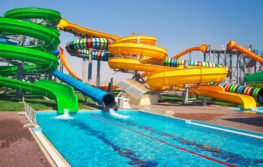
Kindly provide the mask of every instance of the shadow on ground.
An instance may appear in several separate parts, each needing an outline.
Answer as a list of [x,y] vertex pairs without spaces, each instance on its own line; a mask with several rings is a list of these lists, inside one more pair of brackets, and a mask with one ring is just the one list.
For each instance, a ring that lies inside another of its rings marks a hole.
[[263,117],[255,117],[251,118],[230,118],[224,119],[224,120],[236,122],[242,123],[250,125],[258,126],[263,127]]

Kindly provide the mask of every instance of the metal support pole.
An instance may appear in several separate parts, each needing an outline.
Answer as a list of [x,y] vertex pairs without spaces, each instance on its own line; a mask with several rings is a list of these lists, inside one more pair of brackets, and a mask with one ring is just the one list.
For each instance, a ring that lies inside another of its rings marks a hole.
[[82,79],[84,83],[87,81],[87,65],[86,67],[87,63],[87,60],[85,56],[83,56],[82,69]]
[[224,50],[224,66],[227,66],[227,57],[226,50]]
[[91,49],[89,49],[89,57],[88,70],[88,83],[90,83],[92,78],[92,60]]
[[203,97],[202,101],[202,105],[205,106],[207,105],[207,98],[205,97]]
[[97,72],[96,83],[96,87],[99,88],[100,88],[100,67],[101,61],[99,60],[97,60]]
[[211,62],[211,45],[209,45],[210,50],[209,51],[209,62]]
[[184,104],[188,104],[189,100],[189,98],[188,94],[189,96],[188,91],[188,85],[184,85],[185,92],[184,93]]
[[[184,86],[185,91],[184,94],[184,102],[182,103],[187,104],[189,103],[189,99],[188,86],[186,83]],[[184,61],[184,68],[187,69],[188,67],[188,61]]]
[[110,78],[110,82],[108,87],[109,89],[110,94],[112,94],[113,80],[114,72],[115,71],[111,69]]
[[232,71],[233,73],[232,69],[233,71],[232,64],[232,54],[229,55],[230,61],[230,66],[231,72],[230,79],[230,83],[232,83]]
[[[17,80],[22,80],[23,78],[23,63],[19,63],[18,66],[17,76]],[[23,98],[23,92],[20,91],[22,90],[17,90],[16,93],[16,97],[19,98]]]
[[59,67],[61,72],[63,72],[63,68],[64,68],[62,61],[60,59],[60,67]]
[[220,53],[218,51],[217,60],[217,64],[220,64]]
[[[23,61],[22,63],[18,63],[17,79],[17,80],[21,80],[22,82],[23,76]],[[24,95],[22,91],[21,90],[17,90],[16,93],[16,97],[18,98],[22,98],[23,103],[24,101]],[[25,38],[22,34],[20,37],[19,46],[23,46],[25,41]]]
[[[246,74],[246,58],[247,57],[243,56],[243,80],[245,78]],[[245,87],[246,85],[246,83],[244,82]]]
[[238,54],[237,57],[237,82],[238,86],[240,82],[240,77],[239,72],[240,74],[240,67],[239,69],[240,63],[240,54]]
[[207,56],[205,52],[204,54],[204,62],[206,62],[207,58]]
[[192,61],[192,52],[189,52],[189,60]]
[[[139,81],[138,75],[140,74],[136,71],[134,71],[134,79],[137,81]],[[135,31],[133,34],[134,36],[138,36],[138,32]],[[136,39],[136,43],[140,43],[140,39]],[[137,58],[140,59],[140,55],[137,55]]]

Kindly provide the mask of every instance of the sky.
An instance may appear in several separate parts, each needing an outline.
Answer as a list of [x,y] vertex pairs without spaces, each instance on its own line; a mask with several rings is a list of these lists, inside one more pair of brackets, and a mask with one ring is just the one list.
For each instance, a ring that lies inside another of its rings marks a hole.
[[[230,40],[236,40],[237,44],[246,47],[252,44],[254,48],[263,49],[263,24],[262,20],[263,16],[263,0],[91,0],[11,0],[1,0],[0,16],[3,16],[6,11],[17,8],[31,7],[35,7],[51,9],[59,11],[63,17],[72,23],[77,24],[83,27],[123,37],[132,35],[136,31],[140,35],[148,35],[157,37],[157,45],[167,49],[168,57],[172,57],[177,54],[188,48],[205,44],[211,45],[212,48],[220,48],[227,45]],[[78,75],[81,76],[82,66],[81,67],[82,59],[74,57],[67,54],[67,58],[71,66]],[[101,66],[101,81],[109,81],[110,69],[107,63],[103,62]],[[76,39],[72,34],[65,32],[61,32],[60,38],[62,47],[65,48],[66,43]],[[118,81],[124,78],[130,77],[130,75],[117,73],[113,80]],[[192,52],[192,58],[198,60],[203,60],[202,54],[197,52]],[[93,73],[92,80],[96,80],[96,62],[93,60]],[[187,55],[181,58],[188,59]]]

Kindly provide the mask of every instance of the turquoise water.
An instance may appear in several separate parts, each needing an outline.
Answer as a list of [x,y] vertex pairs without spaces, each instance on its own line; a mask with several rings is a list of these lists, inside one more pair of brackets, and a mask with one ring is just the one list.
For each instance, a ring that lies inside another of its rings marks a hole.
[[242,111],[251,111],[259,113],[263,113],[263,107],[255,107],[257,108],[250,109],[236,108],[231,108],[231,110]]
[[263,166],[263,140],[231,133],[215,130],[185,123],[185,121],[136,111],[117,111],[120,114],[128,118],[120,118],[109,113],[97,111],[82,112],[72,115],[73,119],[56,119],[56,112],[37,112],[37,122],[42,127],[42,131],[58,150],[72,166],[131,166],[136,166],[151,167],[158,166],[162,167],[167,166],[196,166],[213,166],[213,167],[230,165],[241,166]]

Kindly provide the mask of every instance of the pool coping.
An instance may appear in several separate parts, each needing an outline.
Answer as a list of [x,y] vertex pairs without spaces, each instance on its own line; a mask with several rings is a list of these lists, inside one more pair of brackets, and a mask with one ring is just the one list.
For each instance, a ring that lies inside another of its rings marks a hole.
[[154,108],[142,107],[143,108],[139,108],[139,111],[147,113],[154,114],[171,118],[179,119],[180,120],[185,121],[185,123],[191,124],[193,125],[205,127],[211,129],[213,129],[230,133],[234,133],[239,135],[246,136],[263,140],[263,133],[259,133],[251,131],[235,128],[227,126],[218,125],[204,122],[192,120],[175,117],[173,115],[174,112],[170,110],[162,110]]
[[30,133],[31,133],[38,145],[49,162],[52,167],[71,167],[71,165],[69,163],[61,154],[49,140],[42,131],[42,129],[38,124],[34,124],[34,126],[33,128],[29,128]]
[[238,129],[230,127],[218,125],[207,123],[199,121],[191,120],[186,120],[184,121],[188,124],[190,124],[194,125],[208,128],[217,130],[226,132],[233,133],[241,135],[255,138],[263,140],[263,134],[249,131],[244,130],[240,129]]
[[[71,167],[70,163],[65,159],[62,155],[55,147],[45,135],[42,131],[42,129],[37,123],[33,123],[27,116],[25,117],[33,124],[34,128],[28,128],[33,137],[37,143],[39,147],[48,161],[52,167]],[[46,112],[50,111],[57,112],[54,110],[48,110],[46,111],[36,111],[39,112]],[[92,110],[91,110],[89,111],[95,110],[98,110],[96,109],[91,107]],[[24,112],[20,112],[21,115],[21,113],[26,115],[26,113]],[[88,111],[90,110],[78,110],[81,111]]]

